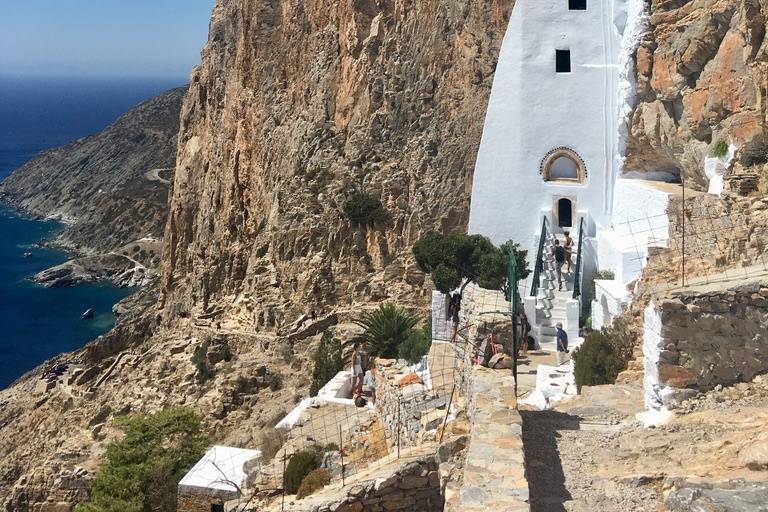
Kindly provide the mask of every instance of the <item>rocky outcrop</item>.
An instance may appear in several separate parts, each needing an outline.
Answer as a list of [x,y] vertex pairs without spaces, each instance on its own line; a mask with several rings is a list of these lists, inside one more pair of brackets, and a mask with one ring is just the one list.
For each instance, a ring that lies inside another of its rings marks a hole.
[[164,93],[133,108],[105,130],[62,147],[45,151],[18,169],[0,184],[0,198],[31,215],[59,219],[67,225],[57,237],[55,243],[80,253],[94,253],[114,250],[128,243],[148,236],[161,237],[166,218],[169,182],[174,164],[180,111],[186,88],[179,88]]
[[[704,158],[713,156],[715,145],[721,140],[739,148],[742,154],[762,153],[766,158],[766,74],[768,70],[768,44],[765,37],[768,4],[763,0],[651,0],[650,5],[650,28],[637,52],[636,59],[639,102],[632,116],[625,171],[655,172],[664,171],[685,176],[687,186],[706,190],[707,180],[704,171]],[[750,166],[757,162],[749,157],[740,159],[743,165]]]
[[40,272],[33,276],[33,280],[47,287],[61,287],[101,281],[108,281],[117,286],[124,287],[143,286],[152,282],[156,277],[156,269],[159,263],[160,240],[150,239],[142,239],[111,252],[95,255],[78,257]]
[[[242,325],[263,330],[280,330],[316,304],[333,305],[392,299],[425,303],[424,276],[415,269],[410,247],[427,230],[453,231],[466,228],[470,183],[498,52],[513,2],[509,0],[461,1],[349,0],[332,4],[320,1],[255,3],[232,0],[219,0],[213,13],[210,37],[200,68],[194,71],[182,114],[177,169],[166,234],[163,276],[164,312],[167,323],[222,307]],[[392,220],[379,228],[357,228],[344,219],[341,207],[352,192],[360,189],[381,199]]]

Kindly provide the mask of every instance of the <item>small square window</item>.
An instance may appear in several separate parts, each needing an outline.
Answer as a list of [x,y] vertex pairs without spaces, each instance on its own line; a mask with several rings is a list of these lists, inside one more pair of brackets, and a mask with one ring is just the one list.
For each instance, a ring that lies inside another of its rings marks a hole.
[[587,0],[569,0],[569,10],[586,10],[587,8]]
[[223,504],[211,504],[211,512],[225,512],[225,509]]
[[560,73],[564,73],[571,72],[571,67],[570,50],[556,50],[556,72]]

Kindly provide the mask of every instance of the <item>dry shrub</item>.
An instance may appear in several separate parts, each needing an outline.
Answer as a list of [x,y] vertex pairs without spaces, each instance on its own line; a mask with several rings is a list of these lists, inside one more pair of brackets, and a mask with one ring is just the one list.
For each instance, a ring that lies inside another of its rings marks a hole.
[[327,471],[323,469],[315,469],[308,474],[302,481],[297,492],[297,499],[301,499],[314,493],[330,483],[331,479],[331,474]]

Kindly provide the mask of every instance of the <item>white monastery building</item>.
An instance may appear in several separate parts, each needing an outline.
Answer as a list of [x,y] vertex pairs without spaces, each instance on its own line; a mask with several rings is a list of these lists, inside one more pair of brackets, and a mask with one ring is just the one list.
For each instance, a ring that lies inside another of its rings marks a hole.
[[[666,211],[670,196],[679,193],[679,186],[647,179],[669,173],[644,174],[645,179],[628,179],[632,170],[623,168],[627,119],[635,102],[634,55],[646,22],[642,0],[517,0],[502,44],[474,174],[469,225],[469,233],[486,235],[497,245],[511,239],[528,249],[533,276],[521,291],[534,335],[543,343],[551,343],[555,322],[562,322],[572,340],[577,337],[587,301],[592,301],[592,325],[599,329],[628,304],[630,285],[646,262],[648,247],[665,245],[668,239],[668,221]],[[562,240],[564,231],[570,231],[575,243],[572,268],[563,291],[559,291],[550,250],[556,237]],[[614,279],[596,281],[596,296],[591,298],[589,280],[597,269],[613,272]]]

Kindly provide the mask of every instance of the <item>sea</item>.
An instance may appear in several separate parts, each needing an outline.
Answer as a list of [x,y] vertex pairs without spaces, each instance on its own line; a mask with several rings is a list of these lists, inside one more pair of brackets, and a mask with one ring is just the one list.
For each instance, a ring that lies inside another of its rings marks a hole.
[[[68,260],[66,252],[42,247],[40,243],[54,236],[63,227],[56,222],[30,219],[0,202],[0,388],[4,388],[28,371],[55,355],[76,349],[111,329],[115,321],[111,307],[133,290],[98,284],[51,289],[33,283],[29,278],[39,271]],[[43,150],[64,144],[99,131],[110,124],[133,106],[164,91],[183,84],[185,79],[135,78],[5,77],[0,74],[0,181]],[[92,307],[96,315],[90,320],[83,319],[82,314]]]

